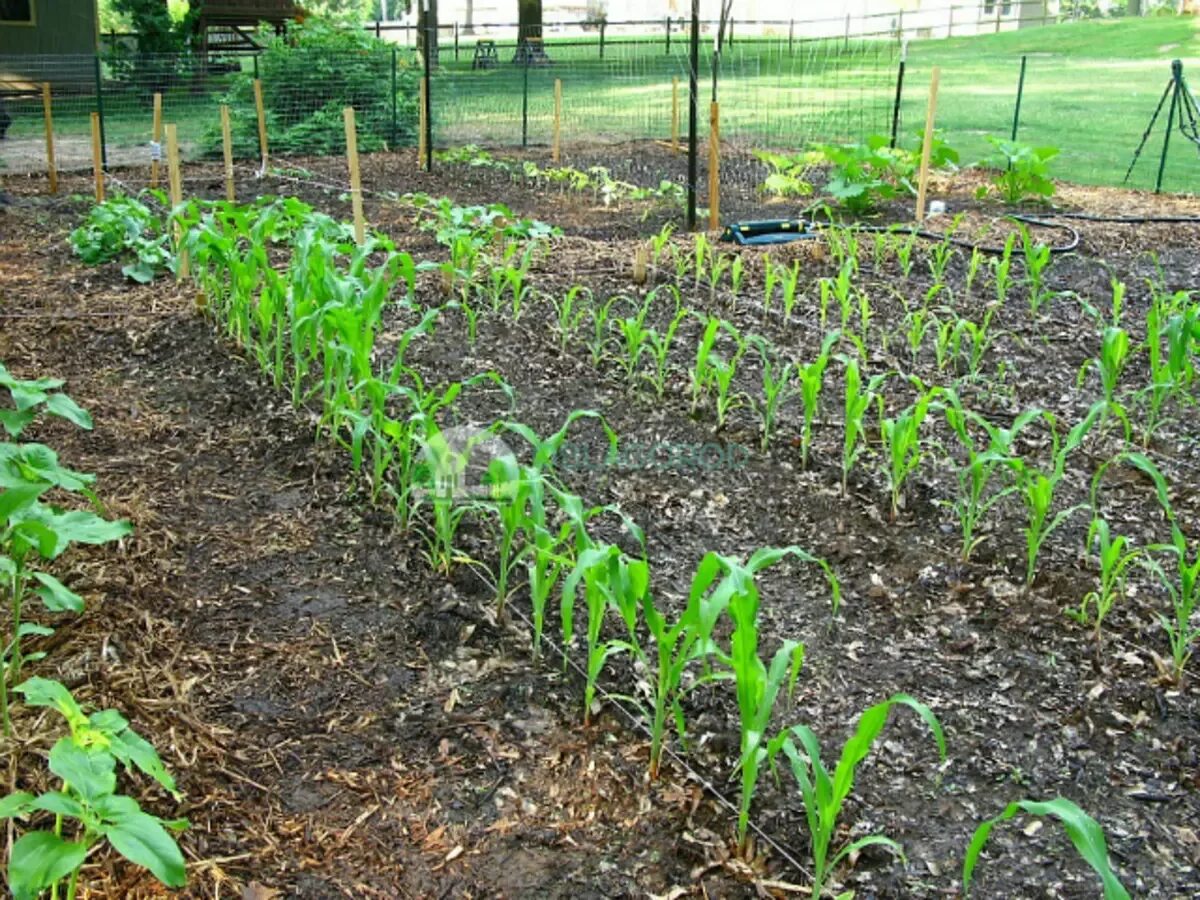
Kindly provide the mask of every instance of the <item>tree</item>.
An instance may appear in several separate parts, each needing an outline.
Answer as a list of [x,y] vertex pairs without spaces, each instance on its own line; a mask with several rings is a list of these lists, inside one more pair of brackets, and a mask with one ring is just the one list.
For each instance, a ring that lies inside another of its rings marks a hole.
[[542,27],[543,19],[542,0],[518,0],[518,13],[519,35],[521,39],[542,38]]

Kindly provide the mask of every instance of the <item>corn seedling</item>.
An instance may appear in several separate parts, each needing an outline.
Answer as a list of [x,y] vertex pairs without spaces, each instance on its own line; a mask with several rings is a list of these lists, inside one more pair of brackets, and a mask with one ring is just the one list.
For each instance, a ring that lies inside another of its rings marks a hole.
[[1117,325],[1110,325],[1105,328],[1102,337],[1100,351],[1097,356],[1085,362],[1081,368],[1077,380],[1077,385],[1082,385],[1088,370],[1094,366],[1099,374],[1103,395],[1105,418],[1110,414],[1114,415],[1122,422],[1127,441],[1131,433],[1131,424],[1123,405],[1119,401],[1116,395],[1118,384],[1128,362],[1131,344],[1128,333]]
[[604,357],[610,339],[609,322],[613,306],[619,301],[624,302],[628,299],[620,295],[614,295],[602,304],[591,308],[592,326],[592,334],[587,343],[592,364],[599,367]]
[[[985,516],[996,503],[1016,490],[1015,485],[1007,485],[989,495],[988,489],[994,474],[1008,470],[1013,464],[1013,443],[1021,430],[1042,413],[1036,409],[1026,410],[1017,416],[1009,428],[998,428],[984,418],[964,409],[956,392],[950,388],[943,388],[945,418],[966,454],[966,459],[956,472],[958,494],[950,505],[957,515],[962,539],[960,557],[963,562],[968,561],[972,552],[985,538],[976,534]],[[970,424],[981,426],[990,438],[987,447],[977,446],[970,432]]]
[[871,404],[878,399],[880,389],[891,373],[872,376],[864,389],[858,362],[853,358],[839,353],[836,357],[843,363],[845,374],[843,421],[844,432],[842,458],[842,496],[848,495],[848,476],[863,450],[866,438],[864,417]]
[[787,271],[786,267],[774,263],[769,255],[764,255],[763,263],[764,269],[764,282],[763,305],[765,310],[770,311],[774,300],[777,287],[781,279],[782,274]]
[[1142,428],[1143,446],[1149,446],[1154,434],[1164,421],[1164,405],[1175,389],[1173,374],[1167,358],[1163,353],[1164,326],[1163,311],[1158,304],[1152,302],[1146,316],[1146,340],[1144,346],[1146,350],[1150,377],[1149,384],[1138,393],[1144,402],[1144,414],[1142,418]]
[[638,368],[642,355],[650,349],[649,336],[651,330],[644,324],[653,301],[654,293],[650,292],[640,307],[631,316],[614,319],[614,325],[620,339],[622,354],[619,360],[627,384],[632,386],[638,374]]
[[1109,862],[1105,835],[1098,823],[1071,801],[1060,797],[1044,802],[1024,800],[1009,804],[999,815],[980,824],[975,831],[966,852],[962,872],[963,897],[969,895],[970,884],[981,853],[994,827],[1022,813],[1058,819],[1080,855],[1100,878],[1102,883],[1104,900],[1130,900],[1130,896],[1113,871]]
[[800,261],[796,260],[789,269],[781,267],[780,276],[782,291],[782,304],[785,325],[790,321],[795,304],[798,298],[797,290],[800,272]]
[[722,331],[729,335],[735,343],[738,349],[737,355],[740,356],[745,347],[745,342],[738,331],[733,325],[718,317],[698,314],[704,323],[705,327],[698,345],[691,376],[692,408],[693,412],[697,409],[701,398],[713,382],[714,367],[722,365],[721,357],[716,350],[716,343]]
[[152,746],[133,730],[115,709],[86,715],[63,684],[43,678],[32,678],[17,688],[29,706],[54,708],[65,717],[71,733],[55,742],[48,756],[49,772],[59,780],[59,788],[37,795],[17,791],[0,800],[0,819],[23,819],[40,812],[54,814],[53,830],[28,830],[10,846],[7,874],[8,884],[14,897],[32,899],[46,892],[73,900],[78,894],[82,865],[103,841],[128,861],[147,869],[166,886],[180,888],[186,884],[185,861],[171,833],[187,828],[187,820],[164,821],[142,810],[134,798],[117,793],[117,765],[146,774],[178,799],[175,784]]
[[693,266],[695,278],[695,290],[699,292],[700,282],[707,258],[708,250],[708,242],[704,232],[698,232],[695,237],[693,248]]
[[802,468],[806,468],[813,437],[813,424],[819,411],[820,399],[825,373],[832,349],[841,337],[841,332],[836,330],[826,334],[817,357],[806,365],[799,365],[796,369],[796,377],[799,382],[803,416],[800,443]]
[[941,393],[939,388],[927,390],[914,375],[913,381],[920,394],[916,402],[893,418],[883,418],[880,423],[881,439],[888,453],[887,477],[891,500],[890,511],[890,520],[895,522],[903,499],[903,488],[908,479],[919,467],[922,456],[920,431],[932,402]]
[[730,287],[733,299],[736,299],[740,297],[742,283],[744,275],[744,259],[740,254],[733,257],[730,267]]
[[1051,259],[1051,248],[1044,244],[1034,242],[1030,229],[1020,225],[1020,234],[1025,265],[1028,291],[1028,300],[1031,314],[1036,318],[1040,313],[1041,307],[1051,295],[1045,291],[1045,271]]
[[913,265],[913,253],[917,240],[917,236],[913,234],[902,240],[897,234],[892,245],[904,279],[906,280],[910,277]]
[[994,339],[994,334],[991,328],[992,319],[999,308],[999,304],[990,304],[986,309],[982,320],[977,323],[965,318],[959,318],[953,323],[950,338],[951,355],[961,360],[965,365],[969,377],[977,378],[981,372],[984,359]]
[[939,322],[926,303],[916,308],[906,309],[904,323],[906,340],[911,361],[915,366],[928,333],[932,330],[936,332],[939,328]]
[[941,760],[945,760],[946,748],[942,727],[932,710],[908,694],[899,693],[863,712],[859,719],[854,735],[845,743],[834,771],[830,773],[822,761],[819,740],[809,727],[796,724],[771,741],[769,752],[772,768],[780,751],[786,757],[801,792],[810,839],[813,863],[812,898],[820,898],[836,867],[843,859],[869,846],[885,846],[904,861],[903,850],[897,842],[879,833],[858,838],[835,850],[833,845],[844,804],[852,790],[859,765],[869,756],[876,741],[886,726],[891,708],[898,705],[907,706],[918,714],[932,732]]
[[558,333],[560,349],[564,351],[572,338],[581,328],[584,321],[591,311],[592,291],[584,286],[576,285],[571,287],[560,300],[550,299],[556,314],[556,329]]
[[1125,570],[1145,552],[1142,548],[1129,549],[1128,539],[1124,536],[1112,536],[1108,522],[1102,518],[1096,516],[1090,524],[1086,540],[1086,549],[1095,551],[1100,567],[1099,589],[1085,593],[1078,608],[1070,608],[1066,611],[1074,620],[1084,625],[1093,624],[1096,643],[1100,645],[1103,622],[1115,602],[1124,595]]
[[679,308],[665,330],[661,333],[653,329],[649,329],[646,339],[654,364],[650,379],[658,398],[663,399],[669,363],[669,354],[672,347],[679,327],[689,314],[688,310]]
[[1013,252],[1017,236],[1013,232],[1006,239],[1000,256],[992,259],[991,263],[993,271],[995,294],[998,306],[1003,306],[1006,302],[1011,285],[1011,269]]
[[670,239],[674,232],[674,225],[670,223],[666,223],[659,232],[650,238],[651,252],[651,264],[657,268],[666,250],[670,245]]
[[968,298],[970,296],[973,285],[977,278],[984,258],[984,255],[978,247],[973,247],[971,254],[968,260],[967,269],[965,277],[965,292]]
[[[767,732],[777,697],[784,686],[790,699],[802,665],[804,652],[803,644],[786,639],[777,649],[767,665],[760,658],[757,622],[760,597],[755,577],[762,570],[790,556],[821,567],[830,585],[833,609],[836,614],[840,599],[840,584],[827,563],[797,546],[782,548],[763,548],[755,552],[746,563],[713,553],[707,554],[700,564],[692,585],[692,594],[699,597],[699,639],[712,646],[712,655],[729,670],[723,676],[734,680],[740,723],[739,766],[741,783],[737,832],[739,844],[744,845],[749,819],[749,812],[762,764],[767,758]],[[726,612],[734,624],[728,654],[712,641],[713,628],[722,611]]]
[[1049,427],[1051,438],[1051,468],[1046,474],[1019,457],[1014,458],[1013,467],[1018,492],[1026,506],[1027,520],[1023,530],[1026,539],[1027,559],[1025,582],[1027,586],[1033,583],[1039,553],[1049,535],[1074,513],[1084,507],[1079,505],[1051,514],[1055,492],[1064,475],[1067,458],[1081,443],[1103,412],[1103,403],[1096,403],[1086,417],[1069,430],[1065,440],[1061,439],[1056,427],[1057,421],[1051,413],[1046,412],[1042,414]]
[[931,247],[928,263],[934,286],[939,288],[945,284],[945,276],[954,255],[953,245],[946,239]]
[[795,372],[795,366],[793,362],[783,360],[777,350],[764,339],[758,336],[752,336],[749,340],[759,354],[762,373],[761,401],[755,403],[762,423],[762,434],[761,449],[766,453],[776,423],[780,406],[794,389],[791,385]]

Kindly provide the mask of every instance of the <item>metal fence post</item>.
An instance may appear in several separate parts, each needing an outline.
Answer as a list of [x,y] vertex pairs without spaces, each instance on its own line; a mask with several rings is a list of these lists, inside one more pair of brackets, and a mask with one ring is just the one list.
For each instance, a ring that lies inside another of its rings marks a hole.
[[1024,84],[1025,80],[1027,60],[1027,56],[1022,55],[1021,60],[1020,71],[1013,120],[1011,134],[1011,140],[1015,142],[1017,138]]
[[454,56],[456,63],[459,59],[459,26],[456,20],[454,26]]
[[599,24],[599,58],[604,59],[606,20],[601,20]]
[[692,0],[692,14],[689,55],[689,111],[688,164],[687,227],[690,231],[696,230],[697,220],[696,199],[698,146],[697,135],[698,103],[699,30],[699,0]]
[[433,151],[433,142],[431,84],[431,67],[432,45],[437,39],[436,31],[427,26],[423,54],[425,90],[424,102],[425,106],[425,148],[426,154],[425,165],[427,173],[432,171]]
[[898,67],[896,87],[893,110],[890,147],[894,149],[897,145],[902,93],[906,64],[907,42],[902,42],[900,57]]
[[96,99],[96,109],[99,119],[99,125],[102,170],[108,172],[104,109],[102,91],[102,72],[100,54],[95,54],[94,59],[94,68]]
[[789,21],[788,48],[789,56],[794,54],[794,28],[795,24],[794,19]]
[[671,20],[669,16],[666,19],[665,42],[665,52],[668,57],[670,55],[671,41]]
[[529,85],[530,53],[526,53],[523,68],[522,120],[522,148],[528,147],[528,113]]

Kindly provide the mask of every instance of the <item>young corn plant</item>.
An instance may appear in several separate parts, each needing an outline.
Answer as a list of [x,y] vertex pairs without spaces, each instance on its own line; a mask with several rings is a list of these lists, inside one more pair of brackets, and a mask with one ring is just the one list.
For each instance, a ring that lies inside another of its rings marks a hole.
[[885,846],[904,861],[903,850],[897,842],[881,834],[866,835],[835,849],[834,842],[845,802],[852,790],[859,765],[869,756],[876,741],[886,726],[891,709],[895,706],[906,706],[916,712],[932,732],[941,760],[946,760],[946,746],[941,724],[929,707],[907,694],[899,693],[863,712],[859,719],[854,735],[845,743],[834,771],[830,773],[822,760],[819,739],[806,725],[794,725],[771,741],[768,752],[773,770],[780,751],[786,757],[801,793],[810,839],[813,864],[812,898],[820,898],[841,860],[869,846]]
[[981,320],[977,323],[966,318],[959,318],[953,323],[950,339],[950,349],[952,357],[960,360],[969,377],[973,379],[978,378],[981,373],[984,360],[995,338],[991,325],[996,311],[1001,307],[994,303],[988,305]]
[[931,404],[940,393],[939,387],[928,390],[914,377],[913,381],[919,392],[916,402],[892,418],[886,417],[881,420],[881,437],[888,454],[887,478],[891,500],[890,507],[890,521],[895,522],[903,501],[903,490],[908,478],[918,469],[923,455],[920,432]]
[[1030,229],[1020,225],[1019,229],[1025,265],[1029,307],[1033,317],[1038,317],[1045,302],[1053,296],[1053,292],[1048,292],[1045,287],[1045,271],[1051,261],[1051,247],[1033,240]]
[[592,334],[587,343],[592,364],[597,367],[602,363],[610,341],[610,328],[609,323],[613,307],[618,301],[629,302],[623,295],[613,295],[605,303],[591,308],[592,328]]
[[786,267],[775,264],[767,253],[763,258],[764,277],[763,308],[769,312],[772,308],[778,285],[781,279],[781,274],[787,271]]
[[1078,608],[1068,608],[1067,613],[1081,625],[1093,625],[1095,642],[1100,645],[1103,622],[1116,601],[1124,595],[1126,569],[1144,554],[1144,548],[1129,548],[1128,540],[1124,535],[1112,536],[1108,521],[1097,516],[1091,521],[1086,541],[1086,549],[1095,551],[1100,567],[1099,589],[1085,593]]
[[759,354],[762,375],[761,400],[755,403],[762,425],[761,450],[766,453],[777,421],[780,406],[794,390],[793,383],[796,366],[794,362],[783,360],[777,349],[770,345],[765,339],[758,336],[752,336],[749,340]]
[[646,339],[653,363],[650,380],[658,399],[662,399],[665,392],[666,381],[669,373],[670,352],[675,340],[678,329],[689,314],[688,309],[680,308],[663,332],[653,329],[649,330]]
[[800,272],[800,263],[797,259],[790,268],[780,267],[780,281],[782,289],[782,307],[784,315],[784,323],[787,324],[790,320],[796,303],[798,299],[798,287]]
[[984,255],[978,247],[974,247],[968,260],[967,269],[965,277],[965,294],[969,298],[974,284],[977,279],[984,259]]
[[560,350],[565,351],[571,340],[582,328],[584,322],[591,313],[592,293],[589,288],[579,285],[574,285],[560,299],[551,301],[555,311],[555,328],[558,334]]
[[638,377],[641,358],[651,348],[649,337],[652,330],[644,323],[652,305],[654,293],[650,292],[640,307],[631,316],[614,319],[614,326],[619,338],[622,352],[619,362],[628,386],[632,387]]
[[835,330],[826,334],[817,357],[806,365],[797,365],[796,370],[796,377],[799,383],[803,418],[800,438],[801,460],[802,467],[806,469],[813,438],[813,425],[819,412],[821,393],[824,382],[824,377],[833,348],[841,338],[841,331]]
[[905,281],[910,277],[914,263],[913,252],[916,245],[917,237],[914,233],[902,241],[897,234],[895,237],[893,245],[894,252]]
[[[785,689],[790,699],[803,662],[804,646],[796,641],[786,640],[777,648],[768,665],[760,658],[758,620],[760,597],[755,577],[758,573],[788,557],[820,566],[830,586],[833,611],[836,616],[840,600],[840,584],[827,562],[796,546],[780,548],[764,548],[757,551],[744,563],[732,558],[710,553],[702,560],[692,584],[692,592],[700,597],[698,630],[705,645],[711,645],[712,654],[726,670],[723,677],[734,680],[739,715],[740,731],[739,755],[740,787],[737,832],[738,844],[744,848],[749,822],[749,812],[763,762],[769,757],[767,731],[779,692]],[[713,630],[722,611],[734,622],[727,653],[712,640]]]
[[[964,409],[956,392],[950,388],[943,388],[945,418],[966,454],[966,458],[956,471],[957,495],[950,505],[958,516],[962,540],[959,558],[966,563],[975,548],[986,538],[977,533],[987,513],[1001,500],[1016,490],[1015,484],[1008,484],[989,494],[989,487],[996,473],[1009,472],[1014,462],[1013,443],[1021,430],[1043,413],[1037,409],[1025,410],[1015,418],[1010,428],[1000,428],[974,413]],[[972,423],[980,427],[988,434],[989,442],[986,446],[977,445],[969,429]]]
[[842,496],[848,496],[848,477],[864,449],[866,438],[865,415],[871,404],[878,401],[880,389],[891,373],[873,375],[864,387],[858,361],[851,357],[839,353],[837,357],[844,367],[843,445],[842,458]]
[[714,381],[714,370],[724,365],[721,355],[716,348],[717,342],[722,332],[728,335],[736,345],[738,358],[744,351],[746,344],[739,331],[730,323],[718,317],[698,314],[705,326],[697,350],[691,376],[692,410],[696,411],[702,397]]
[[1027,519],[1023,531],[1026,541],[1027,559],[1025,577],[1026,586],[1032,585],[1036,572],[1037,560],[1041,549],[1049,535],[1073,514],[1087,505],[1078,505],[1052,513],[1055,492],[1065,473],[1066,460],[1077,449],[1103,412],[1103,402],[1094,405],[1085,418],[1072,427],[1064,440],[1060,438],[1056,425],[1057,421],[1051,413],[1046,412],[1041,415],[1048,424],[1051,437],[1051,467],[1048,472],[1043,472],[1021,457],[1015,457],[1013,464],[1015,482],[1026,509]]
[[1132,426],[1125,408],[1117,396],[1118,385],[1128,363],[1131,345],[1128,333],[1116,324],[1105,327],[1102,335],[1100,351],[1097,356],[1086,361],[1081,368],[1077,380],[1077,385],[1082,385],[1089,369],[1095,367],[1099,375],[1103,394],[1104,418],[1113,415],[1121,422],[1124,429],[1126,440],[1131,436]]
[[979,858],[992,830],[998,825],[1015,817],[1021,813],[1058,819],[1080,855],[1101,879],[1104,900],[1130,900],[1130,896],[1113,871],[1109,861],[1105,835],[1099,824],[1070,800],[1059,797],[1045,802],[1027,800],[1012,802],[997,816],[980,824],[975,831],[964,858],[962,873],[963,896],[967,898]]
[[1144,447],[1148,447],[1155,433],[1164,422],[1166,403],[1175,391],[1176,387],[1168,359],[1163,353],[1164,325],[1163,311],[1158,304],[1152,302],[1146,316],[1146,339],[1143,346],[1146,350],[1150,377],[1149,384],[1137,394],[1143,402],[1143,414],[1141,418],[1142,442]]
[[1011,274],[1012,258],[1017,236],[1014,232],[1008,236],[1003,246],[1003,250],[1000,256],[992,259],[991,263],[993,271],[994,288],[997,304],[1002,307],[1006,303],[1008,295],[1012,285]]
[[708,242],[704,232],[698,232],[695,238],[693,248],[693,265],[695,280],[694,288],[698,293],[702,274],[705,270],[705,266],[708,256]]

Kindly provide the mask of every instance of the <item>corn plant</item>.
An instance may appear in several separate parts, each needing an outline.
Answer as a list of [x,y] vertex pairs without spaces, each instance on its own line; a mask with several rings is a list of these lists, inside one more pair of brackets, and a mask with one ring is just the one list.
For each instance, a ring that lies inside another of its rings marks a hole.
[[703,395],[714,382],[716,370],[722,368],[727,389],[731,383],[732,375],[736,367],[736,362],[727,364],[715,347],[722,331],[734,341],[736,349],[735,357],[740,357],[745,350],[746,341],[732,324],[718,317],[698,314],[706,326],[698,344],[691,376],[692,410],[696,410]]
[[730,287],[732,296],[735,300],[740,297],[742,283],[744,275],[744,258],[739,254],[734,257],[730,265]]
[[984,257],[984,255],[978,247],[973,247],[968,261],[965,279],[965,294],[970,297],[972,287],[978,276]]
[[891,373],[873,375],[864,387],[859,366],[854,357],[838,354],[837,358],[843,363],[845,384],[843,413],[842,496],[848,496],[848,476],[863,450],[867,432],[864,423],[865,415],[871,404],[878,401],[880,389]]
[[869,756],[877,739],[886,726],[891,709],[898,705],[906,706],[916,712],[932,732],[941,760],[946,758],[945,740],[940,722],[930,709],[908,694],[898,693],[888,699],[867,709],[860,717],[854,735],[845,743],[834,771],[830,773],[821,758],[820,741],[806,725],[794,725],[771,741],[768,752],[773,770],[780,751],[786,757],[801,792],[810,839],[813,864],[812,898],[820,898],[839,862],[869,846],[884,846],[904,860],[903,850],[897,842],[881,834],[866,835],[835,849],[834,841],[845,802],[852,790],[859,765]]
[[1000,256],[992,259],[991,263],[993,272],[995,294],[998,305],[1003,306],[1006,302],[1011,285],[1011,269],[1013,253],[1017,237],[1016,233],[1011,233],[1006,239]]
[[[976,534],[984,518],[996,503],[1017,490],[1011,483],[989,494],[988,489],[995,474],[1008,471],[1014,463],[1013,443],[1021,430],[1043,413],[1037,409],[1025,410],[1016,417],[1009,428],[999,428],[980,416],[963,408],[957,393],[952,388],[943,388],[945,418],[966,454],[966,459],[956,472],[958,494],[950,504],[957,515],[962,539],[960,557],[966,563],[972,552],[985,538]],[[971,435],[970,424],[981,426],[988,436],[990,442],[984,446],[977,445]]]
[[964,317],[956,320],[953,325],[950,337],[950,353],[964,363],[969,377],[977,378],[981,372],[983,362],[995,336],[991,326],[994,315],[1000,307],[994,303],[988,305],[981,320],[977,323]]
[[1014,458],[1013,467],[1017,489],[1026,507],[1027,521],[1023,530],[1026,541],[1027,559],[1025,578],[1026,586],[1031,585],[1035,577],[1037,558],[1048,536],[1073,514],[1085,506],[1077,505],[1051,515],[1055,492],[1065,473],[1066,460],[1080,445],[1103,411],[1103,403],[1093,405],[1086,417],[1069,430],[1065,440],[1061,439],[1056,426],[1058,421],[1050,412],[1044,412],[1042,416],[1048,425],[1051,437],[1051,467],[1047,472],[1043,472],[1021,457]]
[[1148,447],[1153,435],[1163,422],[1165,404],[1176,388],[1172,370],[1167,357],[1163,353],[1164,325],[1164,312],[1159,304],[1152,302],[1146,315],[1146,339],[1143,346],[1146,350],[1150,377],[1149,384],[1137,394],[1144,402],[1144,414],[1141,421],[1143,445]]
[[34,677],[17,688],[29,706],[54,708],[66,719],[70,734],[56,741],[48,756],[49,771],[60,781],[59,788],[36,795],[16,791],[0,800],[0,819],[24,819],[38,812],[54,814],[53,830],[28,830],[11,845],[7,871],[8,885],[14,897],[33,899],[48,890],[57,898],[61,889],[68,900],[77,897],[82,866],[98,845],[105,842],[124,858],[151,871],[165,886],[179,888],[187,883],[184,858],[170,832],[186,829],[187,820],[164,821],[142,810],[134,798],[117,793],[117,766],[142,771],[178,799],[175,784],[153,747],[114,709],[87,715],[60,682]]
[[[763,762],[767,759],[767,731],[778,694],[785,688],[790,699],[803,662],[804,646],[788,639],[778,647],[766,665],[759,656],[758,614],[760,597],[755,578],[758,573],[788,557],[819,566],[823,570],[831,590],[833,611],[836,615],[840,599],[840,583],[827,563],[797,546],[779,548],[761,548],[744,563],[732,558],[709,552],[701,562],[692,585],[692,592],[700,597],[698,627],[700,640],[711,647],[712,656],[727,669],[727,677],[734,681],[739,714],[740,736],[739,770],[741,783],[737,832],[739,844],[745,844],[750,808]],[[721,612],[726,612],[734,624],[728,653],[712,641],[713,629]]]
[[763,259],[764,273],[764,281],[763,304],[765,310],[770,311],[775,297],[777,287],[783,273],[787,271],[786,267],[776,264],[771,260],[770,255],[766,254]]
[[698,291],[708,252],[708,242],[704,232],[698,232],[695,237],[693,248],[693,264],[695,279],[695,290]]
[[848,260],[842,264],[835,278],[820,278],[820,325],[823,331],[826,327],[830,300],[836,298],[840,311],[840,327],[843,332],[848,330],[849,322],[854,310],[853,268]]
[[1060,797],[1044,802],[1025,800],[1010,803],[999,815],[980,824],[975,831],[967,849],[962,870],[963,897],[968,896],[973,875],[983,849],[994,827],[1023,813],[1031,815],[1054,818],[1060,822],[1079,854],[1100,878],[1102,883],[1104,900],[1130,900],[1130,895],[1120,882],[1110,865],[1104,832],[1097,822],[1070,800]]
[[591,311],[592,293],[589,288],[579,285],[574,285],[559,299],[550,301],[556,312],[556,328],[559,338],[560,349],[565,351],[569,342],[580,329]]
[[1099,586],[1097,590],[1087,592],[1081,600],[1078,608],[1068,608],[1067,613],[1080,624],[1094,626],[1095,643],[1100,644],[1103,622],[1114,603],[1124,595],[1125,574],[1128,567],[1142,556],[1144,548],[1129,548],[1128,540],[1124,535],[1112,536],[1107,520],[1097,516],[1091,522],[1085,543],[1088,550],[1094,549],[1099,563],[1100,573]]
[[620,295],[613,295],[604,303],[591,308],[592,326],[592,334],[587,344],[589,350],[591,361],[594,366],[599,366],[605,355],[609,342],[610,335],[609,324],[613,306],[619,301],[626,302],[627,298]]
[[928,390],[914,376],[913,381],[919,392],[917,401],[895,416],[882,418],[880,423],[881,439],[888,453],[888,466],[886,472],[891,500],[890,511],[890,520],[895,523],[903,498],[903,488],[908,479],[918,468],[923,455],[920,431],[932,402],[940,393],[939,387]]
[[670,239],[674,232],[675,226],[671,223],[666,223],[657,234],[650,237],[651,253],[651,262],[654,267],[658,266],[666,250],[670,245]]
[[1020,225],[1019,231],[1024,259],[1028,291],[1028,300],[1031,314],[1035,317],[1039,315],[1042,305],[1052,294],[1045,291],[1045,271],[1051,259],[1051,248],[1044,244],[1035,242],[1029,228]]
[[[910,308],[906,305],[904,324],[906,341],[912,363],[916,364],[927,335],[931,330],[937,333],[940,324],[927,303],[917,307]],[[902,303],[904,303],[903,295],[899,295]]]
[[660,401],[664,395],[669,363],[669,355],[679,327],[689,314],[688,310],[680,307],[663,332],[653,329],[649,330],[646,339],[653,362],[653,369],[649,378]]
[[799,383],[803,418],[800,438],[801,460],[802,467],[806,469],[813,436],[813,425],[819,410],[821,393],[824,381],[824,376],[832,350],[841,337],[841,331],[834,330],[826,334],[817,357],[806,365],[797,365],[796,370],[796,377]]
[[761,449],[766,453],[776,423],[780,406],[794,389],[791,384],[794,378],[796,366],[794,362],[783,360],[777,350],[764,339],[758,336],[752,336],[749,340],[759,354],[762,376],[761,401],[756,401],[755,405],[762,423],[762,434]]
[[643,354],[650,349],[649,336],[651,329],[644,324],[652,304],[654,293],[651,292],[639,308],[629,316],[616,318],[613,323],[620,341],[622,352],[619,362],[625,376],[626,383],[631,386],[637,377],[639,364]]
[[934,286],[939,288],[945,284],[946,273],[954,255],[954,247],[948,240],[944,240],[931,246],[928,262],[929,269],[932,277]]
[[785,325],[790,321],[798,296],[797,291],[800,273],[800,262],[796,259],[790,268],[781,268],[780,275],[782,290],[782,304]]
[[727,255],[715,251],[710,254],[709,264],[710,268],[708,277],[710,298],[714,300],[725,272],[730,269],[731,261]]
[[894,252],[905,281],[910,277],[913,265],[913,253],[918,237],[914,234],[903,240],[896,236],[893,244]]
[[1131,424],[1124,407],[1117,398],[1117,387],[1128,362],[1131,344],[1128,333],[1116,324],[1105,327],[1102,335],[1100,351],[1097,356],[1086,361],[1081,368],[1077,380],[1077,384],[1082,384],[1089,369],[1095,367],[1099,375],[1103,394],[1104,416],[1114,415],[1122,422],[1127,440],[1131,433]]

